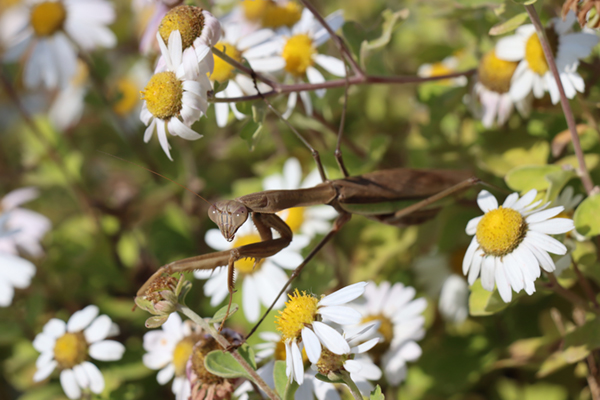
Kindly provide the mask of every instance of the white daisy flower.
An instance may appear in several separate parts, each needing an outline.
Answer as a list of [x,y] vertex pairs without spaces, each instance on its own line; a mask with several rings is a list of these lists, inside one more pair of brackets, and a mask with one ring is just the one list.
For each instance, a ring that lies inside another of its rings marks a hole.
[[433,253],[419,258],[415,261],[414,266],[417,282],[423,286],[428,296],[435,298],[439,298],[438,305],[438,309],[445,320],[455,323],[461,323],[469,316],[468,303],[469,289],[466,280],[461,276],[453,272],[462,268],[462,260],[465,252],[461,250],[460,259],[460,265],[454,265],[455,256]]
[[349,354],[351,349],[348,343],[338,331],[323,321],[344,325],[350,325],[357,324],[361,317],[357,311],[345,305],[362,295],[365,289],[366,282],[359,282],[343,288],[329,295],[318,298],[305,292],[300,293],[297,289],[293,294],[288,295],[289,299],[286,303],[286,307],[276,317],[277,329],[281,332],[286,351],[286,375],[300,384],[304,381],[304,368],[301,351],[303,345],[309,360],[315,365],[321,356],[322,346],[332,353],[338,355]]
[[143,357],[143,362],[147,367],[155,370],[160,369],[157,375],[157,380],[159,384],[163,385],[173,379],[172,390],[175,395],[177,400],[187,400],[191,393],[191,385],[186,375],[186,365],[195,344],[201,337],[201,329],[191,321],[187,320],[182,322],[181,317],[176,313],[171,313],[167,321],[162,326],[162,330],[154,330],[145,334],[143,341],[144,348],[147,352]]
[[[281,335],[274,332],[262,332],[258,335],[264,342],[254,346],[256,353],[257,360],[266,363],[256,371],[270,387],[274,387],[274,380],[273,375],[274,371],[275,361],[286,361],[286,349]],[[304,374],[304,379],[302,384],[300,384],[295,394],[295,400],[312,400],[315,398],[318,400],[341,400],[341,397],[333,384],[316,379],[316,372],[308,368]],[[254,389],[250,382],[246,381],[236,389],[234,394],[240,400],[249,400],[249,395]],[[304,363],[309,360],[303,358]]]
[[[225,53],[230,57],[239,62],[244,58],[250,62],[254,58],[253,48],[269,39],[276,34],[270,29],[263,29],[250,33],[245,34],[239,24],[235,23],[223,23],[224,36],[214,47]],[[238,73],[235,67],[218,57],[214,55],[214,68],[210,77],[211,81],[220,83],[221,84],[228,83],[225,89],[217,93],[214,97],[221,98],[239,97],[248,94],[257,94],[252,79],[242,73]],[[237,110],[235,103],[214,103],[217,125],[222,128],[227,124],[229,115],[229,108],[233,113],[237,119],[244,119],[246,116]],[[259,91],[264,92],[270,90],[269,86],[259,82]]]
[[[249,322],[257,322],[260,316],[261,304],[268,307],[272,304],[281,289],[287,281],[288,277],[284,269],[293,270],[304,261],[300,251],[309,244],[310,239],[302,235],[295,235],[290,245],[275,255],[266,259],[261,260],[255,264],[255,260],[251,259],[238,260],[234,263],[238,283],[242,278],[242,300],[244,315]],[[212,229],[206,232],[205,239],[206,243],[216,250],[222,251],[261,241],[259,234],[250,218],[239,228],[233,241],[229,242],[225,239],[219,229]],[[227,268],[222,268],[215,272],[211,270],[200,270],[194,271],[194,276],[198,279],[208,279],[204,286],[205,295],[211,297],[211,306],[215,307],[224,301],[229,294],[227,284]],[[281,308],[285,302],[285,298],[281,297],[276,304],[275,308]]]
[[105,383],[101,371],[93,364],[87,360],[88,356],[101,361],[113,361],[120,360],[126,348],[121,343],[111,340],[104,340],[110,336],[114,336],[119,333],[118,326],[106,315],[98,316],[99,310],[95,305],[90,305],[82,310],[75,312],[69,319],[67,323],[54,317],[43,327],[43,332],[37,335],[33,342],[33,347],[41,353],[36,362],[37,370],[33,377],[34,382],[44,381],[56,368],[60,370],[60,381],[66,395],[71,399],[77,399],[82,397],[82,392],[88,389],[93,393],[100,394],[104,389]]
[[[496,54],[498,58],[509,61],[519,62],[513,76],[509,93],[514,101],[523,100],[531,91],[536,98],[541,98],[548,90],[554,105],[558,102],[560,98],[557,84],[546,61],[542,47],[534,26],[530,24],[520,26],[516,31],[515,35],[503,38],[496,44]],[[573,98],[577,92],[584,92],[585,84],[582,78],[577,72],[579,60],[588,56],[593,48],[598,42],[598,38],[595,34],[587,32],[573,32],[572,27],[576,20],[574,13],[569,11],[564,21],[559,18],[553,18],[551,27],[546,30],[546,34],[551,45],[560,77],[567,98]]]
[[392,286],[389,282],[385,281],[378,286],[373,281],[367,284],[364,295],[365,302],[353,302],[353,306],[363,317],[361,323],[363,324],[378,320],[380,324],[376,334],[381,340],[369,353],[374,359],[376,364],[380,365],[387,380],[390,385],[397,386],[405,379],[407,372],[407,362],[416,360],[421,356],[422,350],[416,342],[425,336],[424,324],[425,320],[422,314],[428,304],[424,298],[414,299],[416,292],[414,288],[405,286],[400,283],[396,283]]
[[42,84],[47,88],[65,87],[77,72],[77,54],[79,50],[90,51],[100,47],[114,47],[117,37],[106,27],[116,19],[112,3],[104,0],[88,0],[84,2],[75,0],[28,0],[3,14],[0,25],[9,24],[10,28],[1,30],[5,35],[3,41],[8,48],[3,61],[12,62],[25,58],[24,75],[24,85],[29,88],[36,88]]
[[496,55],[495,50],[491,50],[483,56],[478,67],[477,80],[474,86],[474,92],[478,97],[483,109],[481,118],[484,127],[490,128],[496,123],[500,126],[505,124],[512,112],[514,105],[523,116],[528,116],[531,110],[532,96],[527,96],[521,100],[514,101],[509,93],[511,85],[511,80],[518,64],[517,62],[501,60]]
[[[315,235],[327,233],[331,227],[331,220],[339,214],[332,207],[325,205],[305,207],[297,207],[284,210],[277,214],[290,226],[294,234],[299,233],[308,236],[311,240]],[[284,165],[282,174],[276,174],[266,177],[263,181],[263,186],[264,190],[292,190],[313,187],[321,182],[320,174],[316,168],[302,181],[302,168],[300,162],[295,158],[289,158]]]
[[149,142],[155,130],[162,148],[171,161],[170,146],[167,140],[167,131],[172,135],[179,136],[187,140],[196,140],[203,137],[189,127],[205,113],[208,105],[206,92],[211,88],[207,78],[204,83],[195,79],[199,77],[191,77],[187,75],[182,67],[182,40],[179,31],[172,31],[167,48],[161,38],[157,35],[166,67],[166,71],[155,73],[141,93],[144,100],[140,117],[141,121],[147,126],[144,136],[144,141]]
[[[194,6],[180,5],[167,12],[163,18],[157,32],[158,43],[168,43],[173,32],[179,31],[181,38],[181,48],[183,52],[180,61],[181,67],[185,72],[186,76],[200,79],[202,83],[206,83],[206,74],[213,72],[213,61],[211,47],[217,44],[221,35],[221,27],[219,22],[210,12]],[[156,72],[161,72],[169,65],[161,45],[162,56],[157,63]]]
[[[318,65],[333,75],[344,78],[346,72],[344,62],[338,58],[318,53],[317,48],[326,42],[330,37],[328,32],[314,17],[308,9],[303,9],[301,20],[290,29],[282,28],[278,31],[279,35],[268,42],[254,48],[255,59],[249,61],[252,68],[258,71],[272,72],[284,70],[286,74],[285,81],[292,82],[306,79],[311,83],[323,83],[325,79],[322,74],[314,65]],[[283,116],[287,119],[293,111],[299,95],[303,102],[308,116],[312,114],[312,102],[308,92],[292,92],[288,99],[287,109]],[[326,20],[334,31],[340,28],[344,23],[343,12],[340,10],[329,15]],[[324,97],[326,89],[319,89],[314,92],[319,97]],[[259,53],[262,57],[258,57]]]
[[126,120],[134,127],[139,121],[139,117],[143,103],[140,99],[140,92],[144,89],[146,84],[152,78],[152,73],[146,59],[140,59],[133,64],[127,71],[113,82],[111,90],[113,102],[112,109],[117,116]]
[[[457,72],[457,68],[459,63],[457,56],[450,56],[445,58],[440,62],[423,64],[418,68],[417,75],[421,77],[432,77],[445,75]],[[455,86],[465,86],[469,80],[464,76],[461,76],[441,81],[437,83]]]
[[517,192],[509,195],[501,207],[493,195],[484,190],[479,193],[477,201],[480,208],[485,214],[469,221],[466,228],[467,234],[474,235],[463,260],[463,274],[468,276],[468,281],[471,286],[481,274],[481,284],[487,291],[493,291],[496,283],[501,297],[506,302],[511,302],[512,290],[518,292],[524,289],[530,296],[535,290],[534,282],[541,274],[540,267],[549,273],[555,271],[555,265],[548,253],[563,255],[568,251],[563,244],[548,235],[570,232],[574,228],[573,220],[565,218],[554,218],[564,209],[562,206],[544,209],[547,205],[537,209],[541,201],[533,202],[537,194],[537,190],[531,190],[520,198]]
[[21,250],[33,257],[39,257],[43,255],[43,250],[40,244],[41,240],[51,227],[51,223],[48,218],[36,212],[19,207],[19,206],[36,198],[39,196],[39,191],[35,188],[29,187],[14,190],[9,193],[0,200],[0,214],[2,217],[0,224],[0,231],[4,231],[8,234],[0,237],[0,252],[15,255]]

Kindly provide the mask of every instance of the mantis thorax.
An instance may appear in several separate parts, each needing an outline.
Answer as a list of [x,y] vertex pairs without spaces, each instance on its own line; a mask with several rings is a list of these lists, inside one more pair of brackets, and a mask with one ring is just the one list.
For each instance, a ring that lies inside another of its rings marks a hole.
[[237,201],[231,200],[223,200],[215,203],[209,208],[209,216],[212,221],[216,223],[225,239],[229,242],[233,240],[238,229],[244,224],[248,217],[249,211],[245,205]]

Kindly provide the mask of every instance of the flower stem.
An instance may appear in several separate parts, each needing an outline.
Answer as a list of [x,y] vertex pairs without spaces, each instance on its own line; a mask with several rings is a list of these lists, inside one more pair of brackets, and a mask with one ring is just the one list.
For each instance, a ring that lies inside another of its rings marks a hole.
[[579,168],[582,182],[588,195],[591,193],[594,186],[587,168],[576,127],[574,116],[568,99],[565,93],[550,45],[547,39],[539,17],[533,5],[525,5],[526,10],[536,30],[545,55],[546,60],[556,82],[559,92],[561,105],[568,125],[576,156],[578,160]]
[[[177,309],[201,327],[205,331],[211,335],[225,350],[231,347],[231,343],[224,337],[210,324],[185,305],[181,304],[177,304]],[[280,397],[268,385],[237,351],[230,352],[236,360],[248,373],[259,388],[264,391],[271,400],[280,400]]]
[[349,388],[355,400],[363,400],[363,397],[359,390],[357,386],[351,378],[349,373],[346,371],[341,371],[341,377],[344,382]]

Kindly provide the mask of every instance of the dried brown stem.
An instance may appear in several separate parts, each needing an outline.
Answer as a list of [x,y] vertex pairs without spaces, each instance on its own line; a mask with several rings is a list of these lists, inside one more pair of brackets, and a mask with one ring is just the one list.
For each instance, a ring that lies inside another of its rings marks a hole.
[[546,58],[549,67],[557,84],[559,92],[561,105],[569,128],[576,156],[578,160],[581,179],[587,193],[590,194],[594,186],[585,163],[584,156],[576,129],[576,125],[573,113],[568,99],[566,96],[548,39],[546,38],[545,33],[538,15],[533,5],[526,5],[525,8],[536,30]]

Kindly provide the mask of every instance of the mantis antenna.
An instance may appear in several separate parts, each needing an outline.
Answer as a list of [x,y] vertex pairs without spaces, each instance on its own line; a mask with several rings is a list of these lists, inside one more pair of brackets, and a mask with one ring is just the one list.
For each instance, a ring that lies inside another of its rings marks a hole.
[[197,193],[188,188],[182,184],[161,174],[141,165],[134,162],[130,161],[109,153],[99,150],[97,151],[106,155],[114,158],[128,163],[134,165],[154,174],[170,181],[170,182],[174,183],[203,200],[211,206],[213,206],[213,204],[203,197]]

